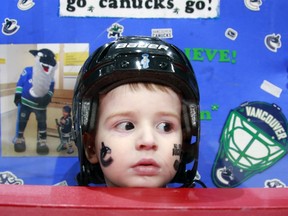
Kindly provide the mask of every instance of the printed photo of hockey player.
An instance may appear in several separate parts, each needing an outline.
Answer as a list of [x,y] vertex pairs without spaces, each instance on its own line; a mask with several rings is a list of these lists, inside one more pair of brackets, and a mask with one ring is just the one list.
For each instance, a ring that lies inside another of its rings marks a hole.
[[60,144],[57,148],[57,152],[64,151],[68,152],[67,153],[67,154],[71,154],[74,152],[72,140],[72,124],[71,111],[71,107],[67,105],[62,108],[63,115],[60,119],[60,121],[57,120],[59,119],[55,119],[59,136],[60,140]]

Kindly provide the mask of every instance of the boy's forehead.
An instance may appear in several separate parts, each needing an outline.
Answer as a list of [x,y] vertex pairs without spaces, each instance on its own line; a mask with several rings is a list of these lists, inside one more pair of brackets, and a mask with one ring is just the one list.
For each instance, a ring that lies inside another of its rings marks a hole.
[[176,96],[178,100],[181,100],[181,96],[178,94],[171,88],[167,86],[160,85],[153,83],[145,83],[140,82],[136,83],[130,83],[121,85],[116,87],[109,91],[105,94],[100,95],[99,100],[100,98],[100,104],[104,97],[105,98],[107,99],[107,95],[110,101],[112,98],[117,99],[123,98],[126,99],[130,98],[131,94],[128,98],[126,96],[131,93],[134,94],[138,94],[136,93],[145,91],[148,92],[153,92],[153,94],[159,94],[163,93],[171,95],[171,94]]
[[[144,110],[149,111],[148,107],[152,106],[153,113],[159,112],[159,108],[163,113],[163,107],[165,107],[166,112],[170,111],[171,112],[175,110],[181,109],[181,98],[171,89],[168,86],[165,92],[161,86],[155,85],[153,90],[142,83],[138,83],[138,87],[134,87],[130,84],[126,84],[116,87],[106,94],[99,97],[99,109],[106,112],[106,114],[110,112],[115,113],[119,112],[120,109],[124,113],[129,111],[130,112],[135,111],[135,109],[139,111],[139,108],[144,108]],[[145,106],[150,103],[150,106]],[[159,103],[154,103],[157,101]],[[143,102],[145,104],[143,107]]]

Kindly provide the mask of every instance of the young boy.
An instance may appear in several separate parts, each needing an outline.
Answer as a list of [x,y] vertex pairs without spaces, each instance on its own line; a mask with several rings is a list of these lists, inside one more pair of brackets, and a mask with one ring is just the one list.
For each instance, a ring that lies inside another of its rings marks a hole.
[[72,147],[71,138],[72,123],[71,112],[71,107],[67,105],[62,108],[62,116],[59,123],[57,121],[57,125],[60,129],[60,134],[61,143],[57,149],[57,151],[66,150],[67,148],[67,153],[71,155],[74,151]]
[[[191,64],[180,49],[157,38],[133,36],[134,37],[122,37],[115,41],[98,48],[87,60],[81,70],[75,88],[75,92],[73,100],[73,110],[75,135],[81,166],[81,170],[78,176],[78,184],[83,185],[104,183],[109,187],[165,187],[169,183],[181,183],[185,187],[193,187],[197,170],[200,128],[199,121],[199,94],[197,82]],[[192,162],[190,170],[186,170],[186,165]]]

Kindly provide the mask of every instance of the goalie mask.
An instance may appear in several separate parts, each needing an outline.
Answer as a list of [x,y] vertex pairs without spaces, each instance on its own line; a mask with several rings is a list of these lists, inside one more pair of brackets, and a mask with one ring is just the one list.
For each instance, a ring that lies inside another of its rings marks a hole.
[[[157,38],[133,36],[131,37],[122,37],[97,49],[85,62],[78,76],[74,91],[73,106],[73,116],[75,141],[78,148],[79,158],[81,166],[80,172],[77,177],[79,185],[87,185],[91,183],[99,184],[105,183],[102,171],[99,164],[91,164],[85,156],[84,142],[90,142],[94,147],[95,137],[95,129],[99,95],[107,92],[123,84],[142,82],[159,84],[170,87],[177,93],[182,94],[182,131],[183,137],[182,154],[182,160],[176,175],[171,182],[180,183],[185,187],[193,185],[194,178],[197,173],[200,129],[199,90],[192,66],[182,51],[178,48]],[[192,167],[187,172],[186,168],[187,164]]]
[[240,106],[230,111],[229,115],[224,126],[220,140],[220,146],[212,170],[212,177],[214,184],[218,187],[237,187],[248,179],[256,174],[264,171],[276,163],[287,154],[287,131],[287,119],[283,114],[280,107],[275,104],[271,104],[264,102],[255,101],[241,104]]

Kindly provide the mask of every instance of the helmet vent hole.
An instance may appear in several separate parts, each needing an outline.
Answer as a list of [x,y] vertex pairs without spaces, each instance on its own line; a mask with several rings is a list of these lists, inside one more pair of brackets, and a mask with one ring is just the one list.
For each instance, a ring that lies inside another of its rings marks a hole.
[[121,64],[121,68],[127,68],[129,64],[129,62],[127,61],[122,61]]
[[161,62],[160,64],[159,62],[159,67],[162,69],[166,69],[168,66],[169,65],[165,62]]

